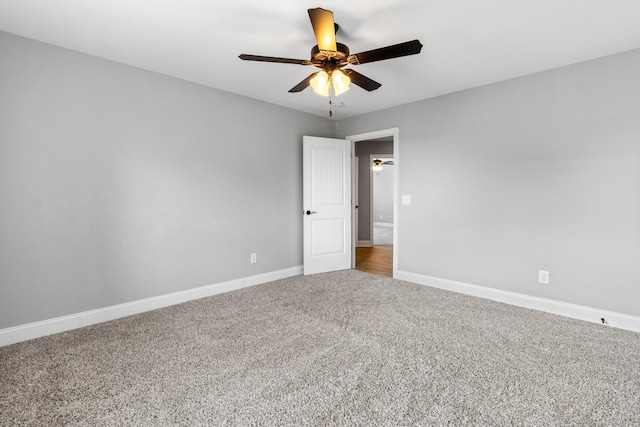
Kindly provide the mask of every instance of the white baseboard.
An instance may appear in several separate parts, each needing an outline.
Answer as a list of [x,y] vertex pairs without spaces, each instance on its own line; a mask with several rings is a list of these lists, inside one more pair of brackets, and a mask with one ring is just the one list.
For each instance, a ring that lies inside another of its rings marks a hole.
[[191,289],[106,307],[9,328],[0,330],[0,346],[3,346],[70,330],[132,315],[218,294],[240,289],[302,274],[302,266],[290,268]]
[[522,307],[595,323],[601,324],[604,317],[605,325],[636,332],[640,332],[640,317],[589,307],[507,291],[454,281],[440,278],[421,275],[404,271],[397,271],[393,278],[401,280],[487,299]]
[[359,247],[369,247],[373,246],[372,241],[370,240],[358,240],[356,246]]
[[376,227],[393,228],[394,224],[393,223],[375,222],[373,223],[374,227]]

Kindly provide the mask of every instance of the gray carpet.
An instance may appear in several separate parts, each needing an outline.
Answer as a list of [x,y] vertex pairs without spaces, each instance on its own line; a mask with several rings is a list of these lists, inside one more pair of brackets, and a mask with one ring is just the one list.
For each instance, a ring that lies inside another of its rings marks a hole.
[[121,425],[213,425],[358,425],[401,426],[405,425],[640,426],[640,334],[537,312],[351,270],[312,276],[291,278],[56,335],[0,348],[0,425],[84,426]]

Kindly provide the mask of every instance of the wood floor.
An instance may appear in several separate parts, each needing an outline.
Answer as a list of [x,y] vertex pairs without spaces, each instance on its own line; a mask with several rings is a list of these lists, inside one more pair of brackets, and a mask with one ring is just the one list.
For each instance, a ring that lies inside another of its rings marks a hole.
[[356,269],[370,273],[392,277],[393,275],[393,246],[374,246],[370,247],[356,247]]

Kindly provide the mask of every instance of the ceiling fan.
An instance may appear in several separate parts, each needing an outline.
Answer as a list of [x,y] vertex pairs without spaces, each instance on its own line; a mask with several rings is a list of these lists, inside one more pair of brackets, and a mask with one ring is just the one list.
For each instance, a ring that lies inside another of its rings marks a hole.
[[382,170],[382,165],[388,165],[393,167],[394,163],[393,159],[386,160],[375,158],[372,162],[372,170],[374,171],[378,171]]
[[342,69],[348,65],[357,65],[411,55],[420,53],[422,45],[418,39],[350,55],[348,46],[336,42],[336,33],[340,27],[334,22],[333,12],[321,8],[307,9],[317,43],[311,50],[311,58],[307,60],[242,54],[238,57],[243,60],[294,64],[303,65],[312,65],[322,70],[312,74],[288,91],[292,93],[300,92],[311,85],[316,93],[324,96],[339,95],[349,89],[350,82],[368,91],[378,90],[381,84],[351,69]]

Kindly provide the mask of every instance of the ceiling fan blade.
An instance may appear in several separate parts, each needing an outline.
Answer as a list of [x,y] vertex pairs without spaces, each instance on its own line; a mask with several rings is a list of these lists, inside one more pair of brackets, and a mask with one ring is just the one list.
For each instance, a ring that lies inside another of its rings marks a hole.
[[262,62],[285,63],[303,65],[310,65],[310,61],[306,60],[285,58],[264,56],[244,54],[242,54],[238,57],[243,60],[256,61]]
[[306,78],[298,84],[289,90],[290,93],[295,93],[300,92],[310,86],[310,80],[314,77],[315,77],[317,73],[313,73]]
[[349,69],[345,69],[341,71],[349,77],[352,83],[368,91],[372,91],[377,89],[382,86],[381,84],[353,70]]
[[[356,54],[350,57],[350,61],[354,65],[372,62],[389,59],[411,55],[418,54],[423,46],[418,39],[406,42],[388,46]],[[355,60],[351,60],[353,57]]]
[[335,32],[335,26],[332,12],[321,8],[316,8],[314,9],[308,9],[308,12],[314,32],[319,50],[324,51],[337,51]]

